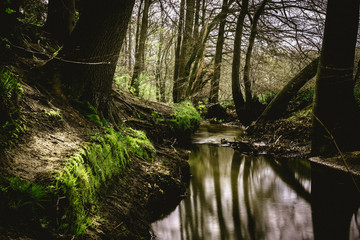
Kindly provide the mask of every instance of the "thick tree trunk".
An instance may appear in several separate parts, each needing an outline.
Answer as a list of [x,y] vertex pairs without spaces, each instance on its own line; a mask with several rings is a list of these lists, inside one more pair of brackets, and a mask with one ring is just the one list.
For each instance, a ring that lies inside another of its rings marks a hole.
[[245,17],[247,13],[248,5],[249,0],[242,0],[241,10],[237,20],[235,37],[234,41],[232,71],[232,94],[235,107],[238,118],[241,120],[243,117],[242,115],[244,111],[244,101],[240,85],[240,71],[241,49],[241,44],[243,29],[243,25]]
[[256,122],[260,122],[266,120],[275,119],[279,118],[284,111],[286,107],[289,102],[301,88],[306,83],[316,75],[318,65],[319,61],[319,58],[316,58],[287,83],[283,88],[268,105]]
[[59,66],[59,74],[55,74],[55,78],[59,79],[66,86],[69,93],[75,98],[89,102],[102,113],[107,114],[109,101],[111,98],[112,84],[116,66],[123,41],[126,35],[126,31],[135,0],[126,0],[122,1],[110,0],[106,0],[99,9],[99,1],[92,0],[88,0],[84,2],[82,14],[68,42],[59,55],[60,61],[58,60],[53,64]]
[[74,30],[76,17],[75,10],[75,0],[49,0],[48,6],[48,10],[47,19],[45,25],[45,30],[49,32],[52,36],[60,42],[63,43],[69,38],[72,31]]
[[[317,76],[315,95],[315,101],[313,109],[312,148],[313,154],[325,155],[337,152],[334,142],[335,140],[341,151],[356,150],[360,149],[360,111],[353,94],[354,86],[353,74],[355,47],[356,45],[359,17],[359,0],[347,0],[343,1],[333,0],[328,1],[323,42]],[[330,134],[334,137],[333,141]]]
[[264,10],[266,4],[268,0],[263,0],[261,4],[257,9],[254,15],[251,27],[251,31],[249,39],[248,47],[246,55],[244,70],[243,78],[245,89],[245,93],[246,105],[251,104],[252,100],[252,94],[250,76],[250,68],[252,52],[257,32],[257,27],[258,21],[260,17]]
[[211,86],[210,90],[209,103],[218,103],[219,99],[219,89],[221,70],[222,56],[224,41],[226,19],[229,7],[228,2],[227,0],[223,0],[222,9],[220,15],[220,21],[217,41],[215,55],[214,68],[214,72],[213,77],[211,81]]
[[174,74],[173,81],[173,102],[176,103],[181,99],[178,99],[179,85],[179,75],[180,57],[181,47],[183,35],[184,12],[185,10],[185,0],[181,0],[180,6],[180,10],[178,27],[177,40],[175,54]]
[[151,4],[152,0],[145,0],[142,18],[141,28],[139,38],[139,44],[137,50],[135,54],[135,62],[134,67],[133,74],[130,86],[131,87],[131,91],[133,91],[134,95],[139,96],[140,91],[139,86],[140,88],[140,80],[139,78],[142,73],[144,70],[144,61],[145,45],[147,36],[148,22],[148,17],[149,8]]

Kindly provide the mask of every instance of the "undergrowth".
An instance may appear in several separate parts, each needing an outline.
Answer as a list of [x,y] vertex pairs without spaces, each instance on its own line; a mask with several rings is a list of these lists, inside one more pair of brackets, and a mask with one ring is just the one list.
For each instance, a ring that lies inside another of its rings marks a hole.
[[0,127],[0,148],[3,148],[9,145],[12,145],[14,139],[17,139],[21,133],[25,131],[24,119],[22,117],[20,113],[20,100],[22,93],[22,89],[18,81],[18,76],[12,72],[10,68],[4,67],[0,69]]
[[24,212],[24,208],[29,207],[33,209],[36,208],[40,208],[44,207],[40,204],[45,201],[46,201],[49,191],[44,187],[40,185],[32,184],[30,182],[22,180],[16,177],[9,177],[7,178],[0,176],[0,193],[2,206],[3,208],[6,204],[9,209],[10,209],[21,212],[20,211]]
[[174,105],[174,111],[171,117],[170,129],[177,138],[185,139],[189,137],[199,126],[201,122],[202,119],[200,115],[196,109],[192,104],[190,101],[184,101],[184,102],[177,104]]
[[111,179],[115,176],[120,174],[130,162],[131,157],[138,157],[147,160],[152,160],[155,154],[155,149],[151,143],[147,138],[144,132],[125,127],[121,132],[117,132],[112,129],[106,129],[106,136],[96,135],[92,137],[90,143],[87,143],[80,151],[69,158],[65,167],[56,177],[56,189],[61,193],[66,196],[69,202],[69,207],[65,213],[64,221],[62,223],[61,228],[65,230],[68,229],[76,235],[80,235],[88,227],[92,224],[92,214],[96,214],[100,200],[99,195],[102,189],[106,189],[112,183]]

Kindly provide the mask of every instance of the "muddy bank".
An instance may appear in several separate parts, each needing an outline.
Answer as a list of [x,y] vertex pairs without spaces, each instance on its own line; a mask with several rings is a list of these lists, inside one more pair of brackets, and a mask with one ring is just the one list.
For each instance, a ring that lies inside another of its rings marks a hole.
[[[65,229],[61,229],[56,223],[66,221],[67,215],[62,213],[62,208],[66,208],[69,199],[62,194],[52,196],[39,203],[19,204],[20,208],[13,208],[11,196],[8,192],[9,184],[2,188],[2,194],[7,197],[1,200],[0,239],[143,239],[151,239],[150,225],[152,221],[176,206],[184,195],[189,177],[189,166],[187,162],[188,153],[184,150],[175,150],[174,146],[179,140],[172,135],[169,126],[172,108],[163,104],[152,103],[145,101],[139,102],[117,91],[117,97],[115,102],[124,123],[128,126],[145,131],[148,135],[155,148],[154,157],[150,161],[136,155],[131,155],[127,166],[121,173],[108,180],[105,185],[98,194],[99,202],[97,207],[85,206],[92,218],[92,223],[81,236],[77,236]],[[104,129],[83,115],[79,109],[75,109],[68,101],[59,101],[45,90],[38,86],[25,74],[20,81],[23,91],[21,100],[22,116],[26,130],[5,149],[1,155],[0,167],[1,177],[12,179],[19,179],[20,189],[24,182],[29,190],[36,186],[54,186],[54,178],[57,172],[62,170],[66,165],[69,157],[78,152],[94,136],[105,134]]]

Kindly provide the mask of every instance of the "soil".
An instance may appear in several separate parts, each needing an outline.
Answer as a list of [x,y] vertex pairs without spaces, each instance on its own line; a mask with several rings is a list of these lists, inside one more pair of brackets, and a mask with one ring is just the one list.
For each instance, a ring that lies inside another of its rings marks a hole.
[[[110,188],[103,190],[99,216],[94,219],[94,223],[81,238],[86,239],[151,239],[150,223],[175,207],[185,195],[186,189],[190,174],[187,151],[173,148],[177,140],[172,138],[166,121],[157,124],[152,112],[155,112],[166,119],[171,115],[172,108],[164,104],[134,99],[131,95],[114,90],[114,105],[119,111],[121,118],[126,125],[145,131],[157,150],[156,156],[152,163],[138,158],[132,158],[128,167],[121,175],[113,179]],[[65,100],[56,98],[33,79],[29,66],[41,66],[38,60],[17,57],[17,64],[12,68],[21,78],[20,82],[23,90],[21,105],[21,111],[26,127],[25,133],[18,138],[11,147],[4,150],[0,157],[0,171],[2,176],[14,176],[32,183],[47,184],[54,180],[54,173],[64,166],[67,158],[76,152],[89,140],[90,136],[99,131],[99,127],[87,119],[75,109]],[[44,228],[40,224],[32,219],[26,219],[21,215],[12,217],[13,221],[8,221],[4,216],[0,217],[0,239],[30,240],[35,239],[73,239],[74,235],[60,234],[57,230]],[[60,110],[61,115],[51,114]]]

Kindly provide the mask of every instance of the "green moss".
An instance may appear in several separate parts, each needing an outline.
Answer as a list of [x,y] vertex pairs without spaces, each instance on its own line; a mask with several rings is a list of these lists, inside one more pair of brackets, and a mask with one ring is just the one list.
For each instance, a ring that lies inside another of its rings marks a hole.
[[174,111],[172,115],[171,123],[170,127],[174,135],[178,138],[185,139],[189,137],[199,126],[201,121],[201,117],[200,115],[194,106],[189,101],[185,101],[183,102],[175,105]]
[[67,197],[69,201],[69,207],[66,213],[66,221],[62,223],[62,227],[66,229],[69,228],[73,234],[80,235],[92,222],[92,214],[96,214],[99,203],[99,195],[102,189],[106,189],[109,185],[113,177],[120,174],[130,162],[131,156],[136,156],[150,161],[155,156],[155,149],[144,133],[130,128],[124,128],[121,132],[117,132],[112,129],[107,129],[105,136],[96,136],[92,137],[91,142],[87,144],[80,151],[69,158],[65,167],[56,177],[56,189]]
[[153,111],[151,115],[152,115],[153,121],[155,124],[158,124],[165,121],[164,117],[159,114],[158,112],[154,111]]

